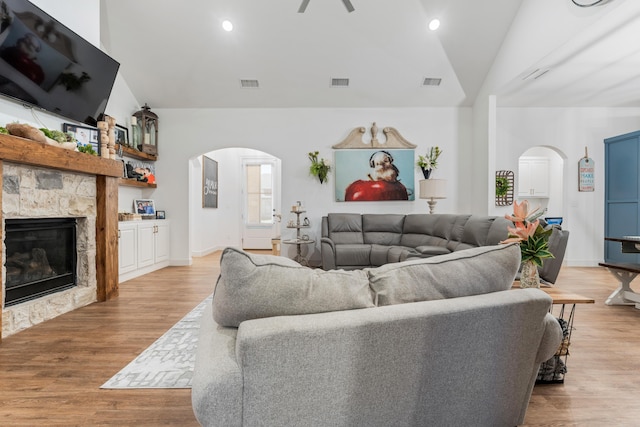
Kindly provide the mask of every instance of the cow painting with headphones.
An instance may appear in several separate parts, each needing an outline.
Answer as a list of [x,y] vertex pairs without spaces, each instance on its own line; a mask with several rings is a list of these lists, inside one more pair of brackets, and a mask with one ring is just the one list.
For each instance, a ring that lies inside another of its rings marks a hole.
[[394,164],[393,156],[388,151],[380,150],[373,153],[369,160],[369,166],[374,170],[367,174],[368,180],[357,180],[353,182],[346,188],[345,195],[345,201],[365,201],[388,200],[408,200],[408,193],[406,187],[399,181],[398,177],[400,172]]

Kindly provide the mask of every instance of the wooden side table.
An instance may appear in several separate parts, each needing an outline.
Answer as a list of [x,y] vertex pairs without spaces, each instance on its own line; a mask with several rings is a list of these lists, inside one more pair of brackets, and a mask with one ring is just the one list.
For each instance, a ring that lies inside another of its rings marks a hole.
[[[564,291],[557,287],[541,287],[540,289],[549,295],[553,301],[553,306],[550,312],[558,318],[560,323],[566,322],[566,333],[561,344],[556,353],[552,358],[547,361],[542,363],[536,383],[563,383],[567,364],[567,358],[568,358],[576,306],[578,304],[591,304],[596,303],[594,299],[570,292]],[[519,289],[520,285],[517,280],[513,287]],[[559,365],[563,366],[565,369],[556,369]],[[553,310],[556,306],[559,310]]]

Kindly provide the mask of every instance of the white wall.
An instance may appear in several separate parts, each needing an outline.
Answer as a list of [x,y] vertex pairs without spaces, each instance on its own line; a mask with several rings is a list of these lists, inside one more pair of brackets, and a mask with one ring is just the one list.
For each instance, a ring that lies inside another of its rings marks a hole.
[[[242,147],[268,152],[282,161],[282,209],[284,215],[296,200],[304,200],[312,226],[310,233],[316,238],[320,236],[320,217],[330,212],[371,212],[376,213],[399,212],[427,212],[427,203],[423,200],[408,202],[334,202],[333,176],[327,184],[322,185],[308,174],[309,161],[306,154],[311,151],[320,151],[320,156],[333,161],[332,145],[341,142],[353,128],[361,126],[369,128],[374,120],[380,129],[389,126],[396,128],[406,139],[418,145],[415,154],[424,154],[429,146],[438,145],[444,150],[434,177],[448,179],[451,196],[438,202],[437,212],[459,212],[460,194],[468,193],[469,181],[459,181],[459,164],[469,164],[471,154],[459,148],[461,138],[467,140],[470,128],[470,111],[466,109],[448,108],[410,109],[169,109],[156,111],[160,118],[162,128],[159,144],[159,157],[156,167],[157,176],[162,177],[154,194],[157,207],[166,206],[167,216],[172,219],[172,264],[187,264],[191,262],[192,234],[189,230],[190,160],[203,153],[221,148]],[[228,203],[221,189],[219,204]],[[207,225],[194,224],[197,233]],[[420,179],[419,171],[415,169],[415,182]],[[320,251],[318,242],[314,251]],[[368,132],[363,139],[370,139]]]
[[[604,259],[604,139],[610,137],[635,131],[640,129],[640,108],[499,108],[497,114],[496,169],[517,170],[519,156],[529,148],[542,145],[555,147],[567,155],[567,167],[565,167],[564,196],[564,218],[563,227],[571,232],[565,259],[568,266],[595,266]],[[585,146],[595,165],[595,192],[578,192],[578,162],[584,155]],[[493,214],[502,214],[510,211],[511,207],[496,207]]]

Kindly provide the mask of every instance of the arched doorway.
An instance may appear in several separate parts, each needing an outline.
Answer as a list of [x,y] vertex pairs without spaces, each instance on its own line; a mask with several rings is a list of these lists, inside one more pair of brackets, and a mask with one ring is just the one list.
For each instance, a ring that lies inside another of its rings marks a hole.
[[[279,234],[279,222],[273,217],[273,213],[279,213],[281,180],[281,160],[263,151],[244,148],[226,148],[208,152],[191,159],[189,167],[190,179],[190,204],[189,215],[191,250],[192,256],[202,256],[229,246],[241,248],[264,249],[271,249],[271,238]],[[217,208],[206,208],[202,206],[203,180],[203,172],[202,163],[203,155],[217,162],[218,176],[218,201]],[[257,177],[258,193],[254,192]],[[254,180],[249,185],[248,180]]]
[[556,148],[545,146],[537,146],[527,149],[519,158],[519,164],[517,176],[516,195],[519,200],[527,199],[532,207],[538,207],[546,211],[544,217],[564,217],[566,212],[565,199],[566,190],[565,185],[565,174],[566,156]]

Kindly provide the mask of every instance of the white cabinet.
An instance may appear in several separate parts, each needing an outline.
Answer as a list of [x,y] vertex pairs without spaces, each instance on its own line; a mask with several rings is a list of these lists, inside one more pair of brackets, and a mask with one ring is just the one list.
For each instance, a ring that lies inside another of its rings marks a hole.
[[118,233],[119,241],[118,246],[119,274],[127,273],[137,269],[137,249],[136,245],[137,237],[137,229],[136,224],[121,222],[119,225],[119,229]]
[[521,157],[519,161],[518,186],[518,197],[523,198],[549,197],[549,183],[550,179],[549,170],[549,159],[545,157]]
[[170,230],[169,223],[166,219],[161,221],[157,221],[156,227],[155,242],[156,242],[155,249],[155,263],[168,262],[170,257]]
[[143,222],[138,225],[137,230],[138,249],[137,250],[138,260],[137,264],[139,269],[151,265],[155,263],[155,230],[156,228],[155,221],[143,220]]
[[119,281],[122,282],[156,270],[168,266],[169,262],[170,240],[169,241],[170,225],[169,220],[144,220],[140,221],[131,221],[119,222]]

